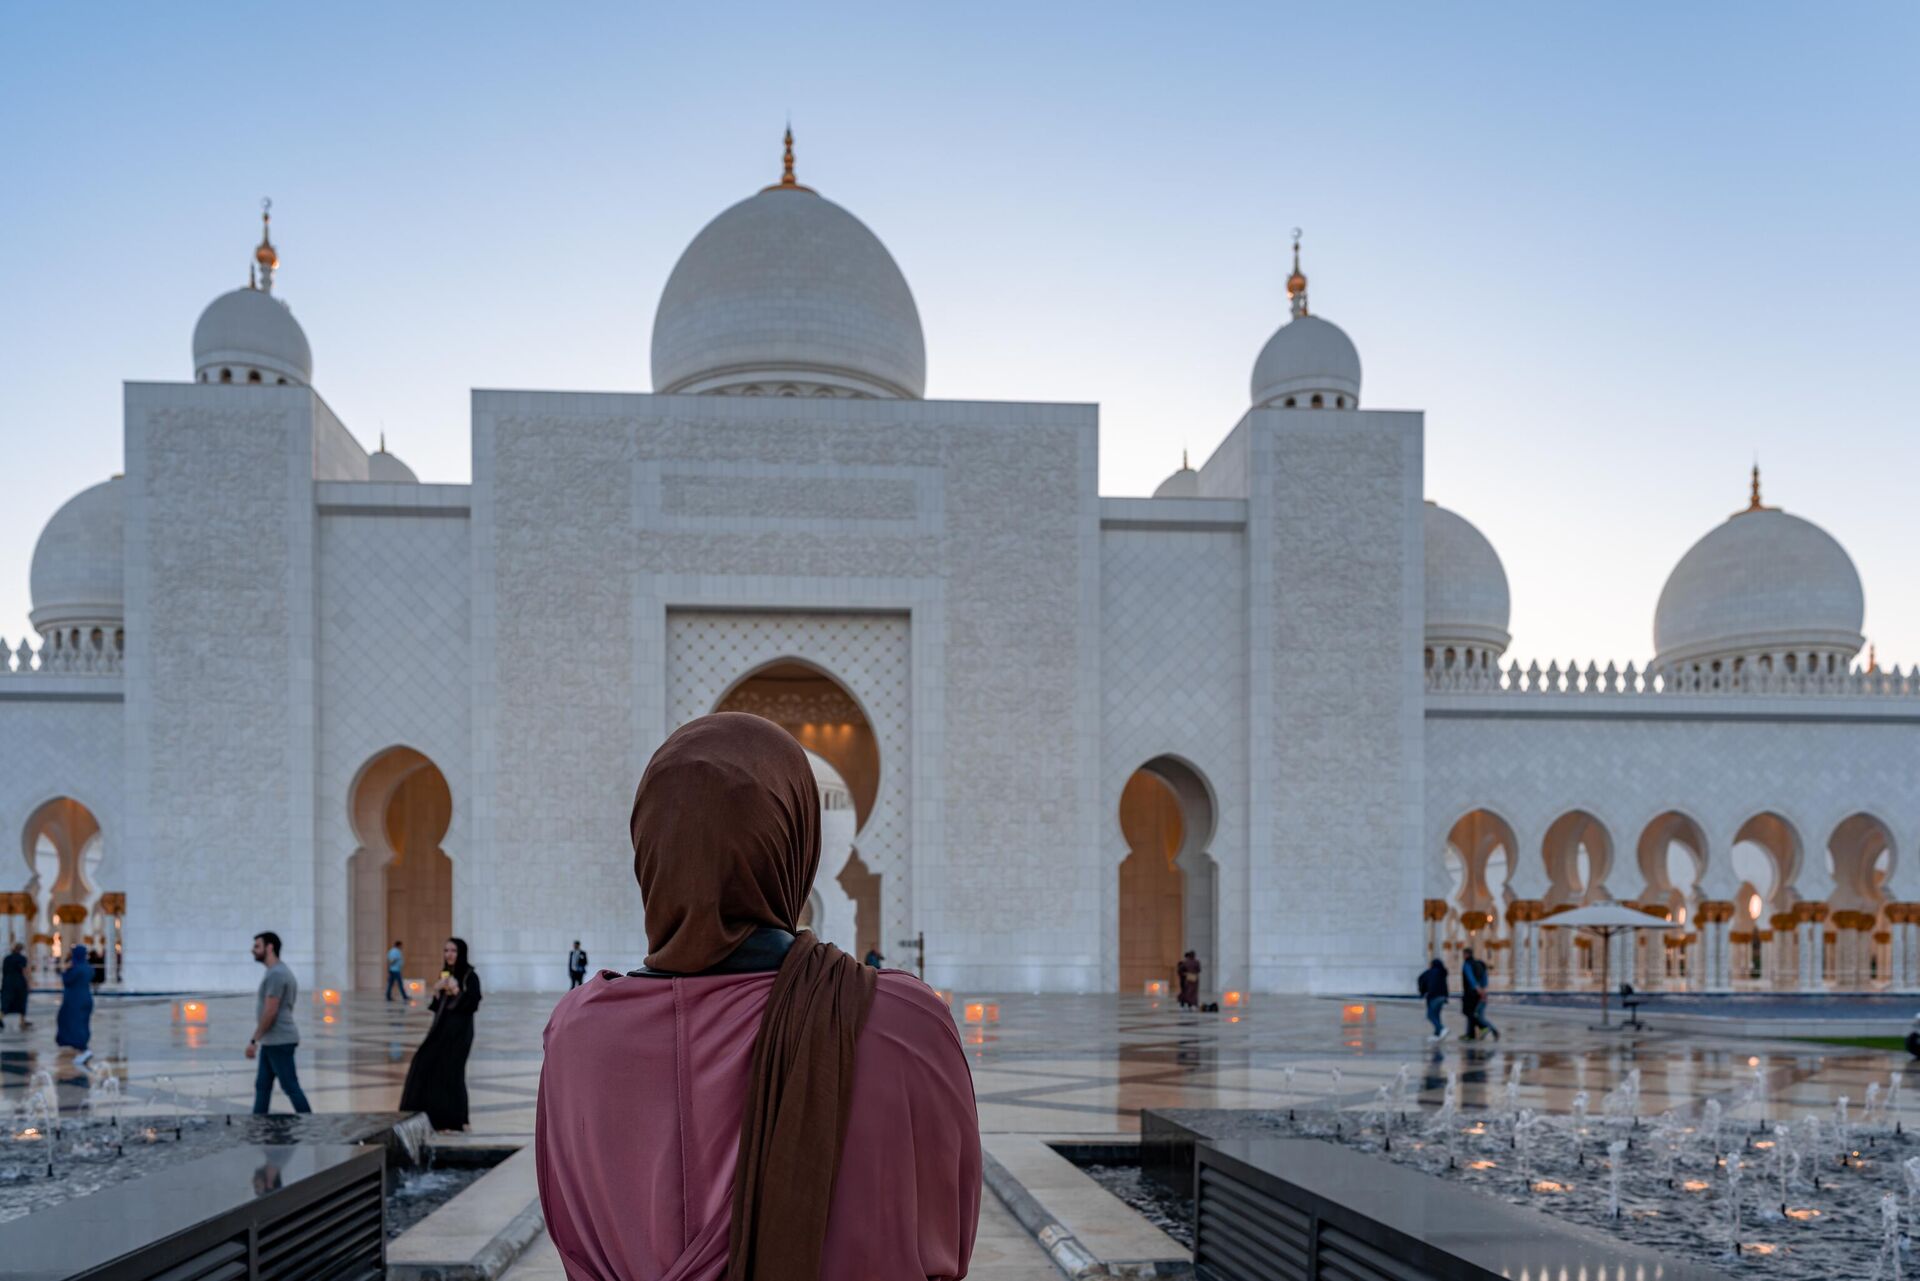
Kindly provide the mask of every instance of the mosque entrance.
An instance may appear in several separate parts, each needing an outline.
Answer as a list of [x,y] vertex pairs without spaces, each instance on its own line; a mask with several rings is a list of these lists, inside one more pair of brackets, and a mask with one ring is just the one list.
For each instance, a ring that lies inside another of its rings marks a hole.
[[1219,962],[1216,945],[1216,867],[1207,849],[1215,829],[1213,793],[1196,770],[1177,757],[1165,756],[1150,760],[1131,775],[1121,793],[1119,820],[1130,853],[1119,865],[1119,991],[1139,995],[1150,981],[1166,981],[1169,994],[1177,990],[1176,967],[1184,952],[1192,949],[1203,963],[1202,992],[1216,979]]
[[[844,685],[820,668],[788,657],[760,667],[727,691],[712,709],[717,712],[746,712],[776,722],[793,735],[815,760],[823,807],[821,872],[805,923],[859,957],[881,946],[881,874],[869,871],[858,852],[859,837],[873,808],[882,773],[878,739],[862,707]],[[824,904],[822,892],[831,877],[853,908],[850,936],[831,904]]]
[[396,939],[403,945],[408,978],[438,973],[443,942],[452,932],[452,863],[439,845],[452,823],[451,791],[442,772],[423,753],[398,745],[375,756],[361,770],[350,792],[350,819],[360,844],[349,863],[352,974],[357,990],[378,991],[386,985],[386,951]]
[[27,879],[24,893],[15,899],[19,911],[8,916],[6,947],[20,941],[28,944],[29,959],[43,981],[49,981],[56,966],[78,945],[86,945],[98,966],[105,966],[104,982],[118,981],[120,960],[119,911],[105,911],[104,907],[117,906],[118,895],[107,896],[102,889],[101,864],[105,851],[100,824],[91,809],[75,798],[64,796],[49,800],[34,810],[22,830],[22,853],[26,863]]

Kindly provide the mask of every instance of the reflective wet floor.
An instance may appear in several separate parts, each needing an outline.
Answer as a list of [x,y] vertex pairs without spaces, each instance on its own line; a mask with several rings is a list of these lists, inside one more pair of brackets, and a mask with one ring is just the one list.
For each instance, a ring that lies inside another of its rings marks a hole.
[[[1871,1083],[1884,1092],[1906,1055],[1694,1033],[1591,1031],[1581,1022],[1496,1004],[1490,1014],[1505,1035],[1499,1042],[1463,1043],[1457,1009],[1449,1012],[1450,1038],[1435,1045],[1423,1015],[1408,1002],[1352,1003],[1309,998],[1255,996],[1239,1011],[1200,1015],[1133,997],[1007,995],[969,1000],[955,1000],[990,1148],[995,1135],[1132,1135],[1143,1107],[1261,1108],[1318,1102],[1362,1106],[1406,1064],[1414,1065],[1423,1104],[1437,1107],[1448,1073],[1458,1073],[1463,1109],[1493,1104],[1516,1060],[1521,1065],[1520,1106],[1566,1114],[1582,1090],[1594,1105],[1632,1069],[1641,1071],[1642,1114],[1690,1110],[1709,1098],[1731,1099],[1761,1070],[1767,1083],[1765,1113],[1771,1120],[1830,1114],[1842,1094],[1860,1106]],[[253,996],[243,994],[196,999],[103,998],[96,1007],[93,1049],[133,1106],[245,1109],[251,1105],[254,1066],[242,1054],[252,1025]],[[370,1112],[395,1109],[410,1056],[429,1025],[425,1009],[347,992],[334,1004],[303,996],[298,1073],[316,1110]],[[526,1142],[532,1133],[542,1030],[554,994],[490,993],[478,1014],[469,1078],[475,1140]],[[85,1106],[90,1077],[53,1044],[54,1001],[36,995],[32,1030],[0,1032],[0,1104],[18,1105],[36,1071],[52,1071],[64,1109]],[[1026,1265],[1010,1236],[1000,1275],[1011,1281]],[[1901,1115],[1920,1119],[1920,1078],[1898,1101]],[[995,1229],[1007,1227],[997,1206],[989,1209]]]

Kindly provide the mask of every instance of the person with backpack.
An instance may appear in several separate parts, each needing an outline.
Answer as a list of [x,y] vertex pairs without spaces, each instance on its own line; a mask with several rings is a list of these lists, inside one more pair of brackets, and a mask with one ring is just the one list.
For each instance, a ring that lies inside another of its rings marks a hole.
[[1465,1040],[1477,1040],[1480,1032],[1490,1033],[1497,1042],[1501,1034],[1486,1018],[1485,1013],[1489,975],[1485,962],[1475,957],[1471,948],[1464,952],[1462,970],[1462,1008],[1466,1021]]
[[1448,1035],[1440,1017],[1448,998],[1448,971],[1441,959],[1436,956],[1426,970],[1421,973],[1418,982],[1418,993],[1425,999],[1427,1016],[1434,1030],[1431,1040],[1438,1041]]

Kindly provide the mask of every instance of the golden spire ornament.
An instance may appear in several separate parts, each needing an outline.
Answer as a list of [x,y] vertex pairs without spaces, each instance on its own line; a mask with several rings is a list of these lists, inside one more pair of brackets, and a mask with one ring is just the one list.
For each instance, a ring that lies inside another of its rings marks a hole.
[[784,135],[783,169],[780,181],[763,189],[763,191],[783,191],[812,192],[811,188],[798,183],[795,174],[795,166],[793,141],[793,133],[789,124]]
[[1734,513],[1735,516],[1757,512],[1773,511],[1777,509],[1765,505],[1762,499],[1760,469],[1756,460],[1751,470],[1749,502],[1747,506]]
[[254,254],[254,258],[259,270],[259,289],[271,293],[273,274],[280,262],[277,252],[270,239],[270,220],[271,198],[263,198],[261,203],[262,213],[262,239]]
[[1302,230],[1297,227],[1292,230],[1293,246],[1293,256],[1292,271],[1286,283],[1286,289],[1290,302],[1291,315],[1296,318],[1308,315],[1307,279],[1301,270],[1300,261],[1300,245]]

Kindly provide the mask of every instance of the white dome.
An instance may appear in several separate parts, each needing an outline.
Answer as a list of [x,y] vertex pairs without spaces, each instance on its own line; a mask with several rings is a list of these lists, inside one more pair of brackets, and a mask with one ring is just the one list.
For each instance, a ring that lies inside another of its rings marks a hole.
[[118,627],[123,620],[124,514],[124,484],[118,476],[80,492],[56,511],[39,537],[31,562],[30,585],[32,602],[31,623],[44,636],[66,627]]
[[1834,538],[1812,523],[1774,508],[1755,508],[1735,514],[1688,550],[1668,577],[1656,609],[1654,636],[1657,667],[1779,654],[1812,655],[1848,662],[1861,648],[1864,598],[1859,576],[1848,554]]
[[1183,462],[1182,467],[1164,480],[1153,492],[1153,498],[1190,498],[1199,496],[1199,473]]
[[369,480],[376,482],[410,484],[418,484],[418,478],[408,465],[383,448],[369,455]]
[[[311,384],[312,356],[305,334],[286,306],[263,289],[241,288],[216,298],[203,312],[194,330],[193,343],[195,377],[203,382],[285,382]],[[221,370],[232,370],[231,379],[222,380]],[[259,380],[249,379],[249,373],[260,372]]]
[[1509,645],[1510,594],[1502,563],[1492,544],[1471,522],[1429,500],[1424,507],[1425,551],[1425,635],[1428,648],[1452,647],[1458,650],[1484,650],[1496,658]]
[[[1358,406],[1362,368],[1356,347],[1341,328],[1315,315],[1298,315],[1274,333],[1257,358],[1251,381],[1252,406],[1312,407],[1311,397],[1319,394],[1325,408]],[[1297,403],[1287,406],[1289,397]]]
[[657,393],[801,394],[920,398],[925,390],[925,349],[917,308],[904,276],[879,238],[849,212],[805,188],[782,186],[763,191],[724,210],[697,235],[674,267],[659,301],[652,337],[652,379]]

